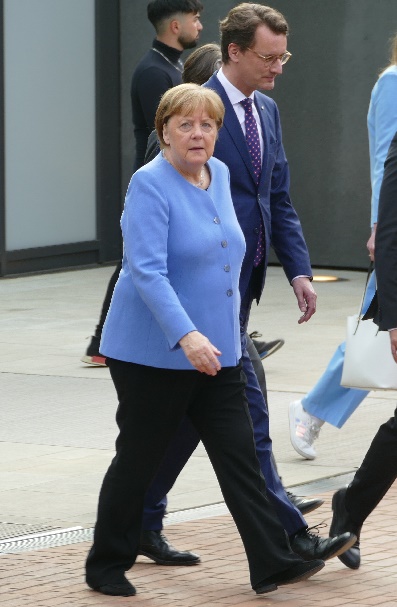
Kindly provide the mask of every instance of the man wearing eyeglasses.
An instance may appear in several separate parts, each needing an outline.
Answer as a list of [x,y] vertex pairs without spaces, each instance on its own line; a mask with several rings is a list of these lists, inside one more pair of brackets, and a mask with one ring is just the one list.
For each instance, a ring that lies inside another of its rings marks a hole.
[[280,120],[275,102],[257,90],[273,90],[277,76],[281,75],[285,64],[291,56],[287,49],[288,24],[282,14],[270,7],[259,4],[242,3],[231,10],[220,24],[221,37],[222,67],[204,86],[214,89],[221,97],[226,109],[224,124],[220,131],[214,155],[225,163],[230,171],[232,197],[238,219],[246,239],[246,253],[240,278],[241,308],[240,317],[243,348],[243,369],[247,379],[246,393],[253,422],[257,453],[266,482],[269,495],[290,538],[292,549],[306,558],[328,559],[345,550],[348,538],[340,536],[334,545],[310,533],[302,515],[289,500],[271,458],[272,448],[269,433],[268,408],[260,389],[246,349],[246,335],[251,305],[254,300],[259,301],[264,285],[270,244],[275,251],[296,296],[301,314],[298,323],[307,322],[316,311],[316,295],[311,284],[312,273],[309,256],[299,220],[289,197],[289,170],[282,143]]

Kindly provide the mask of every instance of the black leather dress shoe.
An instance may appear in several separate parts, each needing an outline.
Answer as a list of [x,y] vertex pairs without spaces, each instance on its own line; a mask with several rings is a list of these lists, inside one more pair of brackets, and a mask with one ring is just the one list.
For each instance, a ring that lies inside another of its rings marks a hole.
[[178,551],[170,545],[164,535],[160,531],[144,530],[141,534],[139,549],[138,550],[138,554],[143,555],[151,559],[160,565],[176,565],[185,566],[200,564],[200,557],[192,552],[184,551]]
[[332,503],[333,517],[330,528],[330,536],[333,537],[338,534],[345,531],[349,531],[355,534],[357,538],[352,547],[338,557],[343,564],[352,569],[358,569],[361,563],[360,548],[360,536],[362,525],[357,524],[352,521],[345,507],[345,500],[346,488],[342,488],[333,495]]
[[257,351],[261,360],[263,360],[272,354],[282,347],[285,343],[283,339],[277,339],[269,342],[261,341],[254,339],[263,335],[255,331],[249,335]]
[[296,583],[307,579],[319,571],[324,567],[324,562],[321,560],[311,560],[313,561],[299,563],[288,569],[267,578],[253,588],[257,594],[264,594],[276,590],[278,586],[286,585]]
[[357,539],[355,535],[349,532],[343,533],[334,537],[322,538],[317,534],[309,532],[315,527],[308,529],[304,529],[296,534],[290,541],[292,550],[304,559],[308,561],[318,559],[325,561],[341,554],[353,546]]
[[307,514],[320,507],[324,502],[323,500],[316,498],[311,499],[298,496],[287,490],[287,495],[290,500],[293,504],[301,513],[303,515]]
[[135,596],[136,594],[136,590],[132,584],[126,579],[125,582],[117,584],[108,584],[92,588],[96,591],[106,595],[115,596],[124,596],[122,597]]

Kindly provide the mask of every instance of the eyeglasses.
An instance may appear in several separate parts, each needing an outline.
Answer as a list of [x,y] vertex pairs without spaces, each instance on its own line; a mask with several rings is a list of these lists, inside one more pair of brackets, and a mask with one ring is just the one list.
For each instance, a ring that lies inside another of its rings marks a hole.
[[291,58],[292,54],[287,51],[284,53],[280,55],[271,55],[265,56],[250,48],[246,49],[254,53],[259,57],[265,61],[268,65],[272,66],[277,62],[275,61],[280,60],[282,66],[283,65]]

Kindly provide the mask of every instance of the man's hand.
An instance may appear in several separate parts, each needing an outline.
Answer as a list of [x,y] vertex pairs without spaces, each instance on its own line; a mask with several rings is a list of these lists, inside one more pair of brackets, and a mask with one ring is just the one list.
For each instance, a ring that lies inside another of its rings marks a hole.
[[374,261],[375,249],[375,237],[376,233],[377,223],[374,223],[373,226],[371,235],[366,245],[369,252],[369,256],[372,262]]
[[395,362],[397,363],[397,329],[392,329],[394,330],[389,331],[391,347],[392,356],[393,356]]
[[316,304],[317,296],[310,280],[306,277],[297,277],[292,282],[292,286],[297,299],[299,308],[303,314],[298,320],[298,324],[308,321],[316,311]]

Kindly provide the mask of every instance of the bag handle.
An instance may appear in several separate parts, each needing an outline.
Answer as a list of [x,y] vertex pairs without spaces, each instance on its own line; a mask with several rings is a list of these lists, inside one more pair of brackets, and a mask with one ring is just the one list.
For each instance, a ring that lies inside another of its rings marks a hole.
[[356,327],[353,333],[353,335],[355,335],[358,329],[360,321],[362,320],[363,311],[362,310],[366,292],[368,284],[371,274],[374,269],[374,265],[373,261],[371,261],[367,272],[366,280],[364,288],[358,313]]
[[362,296],[358,314],[359,318],[361,318],[363,312],[362,310],[366,292],[368,284],[371,274],[374,269],[374,265],[373,261],[371,261],[368,268],[366,280],[363,293]]

